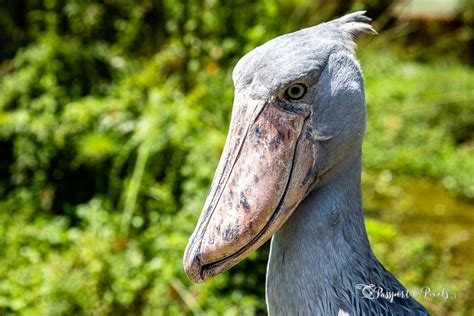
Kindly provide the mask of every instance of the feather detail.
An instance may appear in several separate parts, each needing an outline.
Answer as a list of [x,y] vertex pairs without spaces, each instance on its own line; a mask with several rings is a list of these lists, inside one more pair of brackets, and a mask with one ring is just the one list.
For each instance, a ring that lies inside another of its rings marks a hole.
[[331,22],[338,24],[338,29],[342,30],[344,33],[348,34],[352,38],[362,33],[374,34],[374,35],[378,34],[370,23],[373,20],[365,15],[366,11],[360,11],[351,13],[341,17]]
[[351,35],[351,37],[354,37],[360,34],[360,33],[364,33],[376,35],[378,34],[372,26],[372,25],[366,23],[358,22],[350,22],[342,25],[339,28],[343,31]]

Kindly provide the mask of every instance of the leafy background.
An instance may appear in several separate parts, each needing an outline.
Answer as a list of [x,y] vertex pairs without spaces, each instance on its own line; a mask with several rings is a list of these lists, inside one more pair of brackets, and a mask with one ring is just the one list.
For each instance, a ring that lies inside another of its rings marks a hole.
[[356,10],[367,9],[381,35],[360,38],[358,55],[365,73],[369,121],[364,147],[363,188],[368,230],[376,255],[411,291],[428,287],[437,293],[444,288],[457,299],[418,297],[435,315],[474,315],[472,238],[474,189],[473,126],[474,77],[472,67],[472,9],[467,1],[460,1],[450,18],[399,16],[407,2],[376,0],[330,2],[294,0],[270,0],[250,3],[236,0],[224,4],[214,0],[168,1],[21,0],[0,1],[0,315],[252,315],[265,314],[264,283],[268,244],[228,272],[203,285],[193,285],[185,277],[181,263],[184,248],[201,209],[225,139],[233,96],[230,71],[240,56],[269,39]]

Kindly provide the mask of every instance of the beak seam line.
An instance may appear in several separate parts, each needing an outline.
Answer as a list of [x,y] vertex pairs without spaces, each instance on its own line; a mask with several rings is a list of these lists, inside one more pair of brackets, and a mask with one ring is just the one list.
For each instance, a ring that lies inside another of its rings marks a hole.
[[[209,206],[210,210],[206,215],[204,219],[198,229],[199,234],[196,234],[193,238],[194,240],[197,236],[200,242],[193,248],[196,249],[197,253],[200,253],[200,251],[203,240],[202,236],[204,235],[205,228],[209,223],[209,221],[213,214],[221,198],[228,181],[237,162],[241,155],[241,151],[245,142],[247,138],[250,127],[253,123],[247,125],[244,136],[242,140],[239,144],[238,151],[230,169],[226,177],[221,186],[218,186],[219,190],[218,197],[212,201]],[[202,279],[203,268],[201,269],[200,274]],[[226,170],[225,166],[222,171]]]
[[241,254],[253,246],[268,229],[270,225],[281,211],[282,204],[286,199],[288,192],[289,184],[291,180],[293,173],[296,158],[296,154],[299,142],[303,133],[303,128],[309,117],[308,115],[304,120],[300,132],[298,136],[293,154],[291,168],[284,191],[276,208],[271,217],[262,230],[246,245],[235,252],[231,255],[227,257],[211,263],[206,264],[201,267],[200,275],[203,280],[205,279],[204,275],[204,271],[219,265],[221,263],[227,261],[233,257],[237,256]]

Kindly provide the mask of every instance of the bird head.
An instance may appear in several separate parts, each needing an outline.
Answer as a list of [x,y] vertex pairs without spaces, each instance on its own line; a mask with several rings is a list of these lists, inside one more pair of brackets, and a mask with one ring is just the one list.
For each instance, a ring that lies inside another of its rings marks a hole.
[[195,230],[190,238],[184,257],[185,272],[192,281],[201,282],[211,278],[235,265],[268,240],[287,220],[310,191],[317,189],[318,185],[334,166],[342,163],[352,152],[360,150],[365,127],[365,104],[361,71],[354,57],[353,37],[362,32],[377,34],[368,23],[370,19],[361,12],[356,12],[332,21],[275,38],[256,48],[240,59],[233,71],[235,94],[229,133],[211,188]]

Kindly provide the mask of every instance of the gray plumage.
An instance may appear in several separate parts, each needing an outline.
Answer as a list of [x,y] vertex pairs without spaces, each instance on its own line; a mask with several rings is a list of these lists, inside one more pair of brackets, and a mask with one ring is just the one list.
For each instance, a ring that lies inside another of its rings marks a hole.
[[376,34],[363,12],[356,12],[336,20],[275,38],[254,50],[239,62],[233,73],[236,90],[244,90],[256,98],[263,99],[268,98],[295,80],[318,86],[314,93],[314,102],[312,119],[317,129],[313,131],[313,137],[322,139],[316,145],[322,148],[317,152],[323,153],[314,172],[322,174],[316,189],[312,191],[272,239],[270,259],[268,265],[266,298],[270,315],[337,315],[344,312],[350,315],[429,315],[426,309],[412,298],[396,298],[392,301],[382,298],[372,300],[364,297],[356,286],[374,284],[388,291],[401,293],[407,290],[376,259],[369,244],[363,218],[360,183],[361,169],[361,145],[365,127],[365,102],[362,73],[354,55],[353,37],[362,32]]
[[[362,73],[354,55],[354,37],[360,33],[376,34],[363,12],[356,12],[335,20],[275,38],[251,51],[238,62],[233,73],[235,89],[234,105],[228,138],[212,186],[195,230],[190,238],[184,257],[184,268],[189,278],[196,282],[203,282],[232,267],[260,246],[273,235],[266,279],[266,297],[269,315],[430,315],[426,309],[406,293],[406,289],[378,261],[371,250],[364,223],[361,196],[361,149],[366,123],[366,109]],[[399,295],[391,298],[377,296],[377,288],[383,289],[382,293]]]

